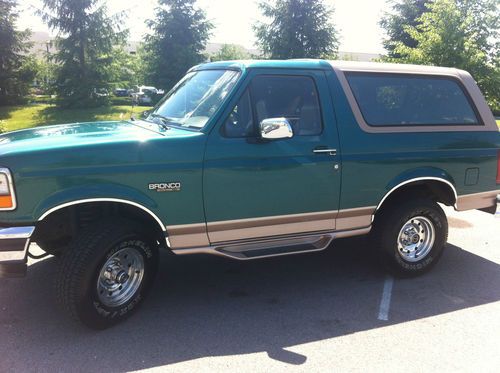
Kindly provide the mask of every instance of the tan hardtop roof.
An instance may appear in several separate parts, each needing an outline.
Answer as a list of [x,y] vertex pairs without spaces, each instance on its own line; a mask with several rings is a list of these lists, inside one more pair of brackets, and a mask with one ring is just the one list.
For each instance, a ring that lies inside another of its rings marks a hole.
[[441,75],[449,75],[458,76],[465,71],[454,68],[421,65],[401,64],[388,63],[370,62],[346,61],[336,60],[327,62],[336,70],[345,71],[368,72],[384,72],[418,74],[428,74],[432,75],[436,74]]

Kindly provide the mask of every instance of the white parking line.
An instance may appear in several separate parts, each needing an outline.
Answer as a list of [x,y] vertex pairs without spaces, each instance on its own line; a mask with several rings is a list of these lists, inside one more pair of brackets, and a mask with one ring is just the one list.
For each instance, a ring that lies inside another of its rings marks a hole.
[[391,276],[387,276],[385,280],[384,285],[382,296],[379,309],[378,319],[383,321],[387,321],[388,319],[390,307],[392,292],[394,280]]

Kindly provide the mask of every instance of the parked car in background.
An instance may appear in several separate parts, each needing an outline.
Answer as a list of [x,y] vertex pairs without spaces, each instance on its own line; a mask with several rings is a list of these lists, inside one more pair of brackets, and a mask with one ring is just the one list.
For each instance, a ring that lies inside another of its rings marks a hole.
[[116,88],[114,91],[114,95],[118,97],[128,97],[129,95],[129,90],[122,88]]
[[109,92],[104,88],[94,88],[93,93],[96,97],[107,97],[109,96]]
[[138,104],[152,104],[153,102],[153,95],[157,95],[158,94],[158,90],[154,87],[150,86],[137,86],[134,90],[130,95],[135,103]]

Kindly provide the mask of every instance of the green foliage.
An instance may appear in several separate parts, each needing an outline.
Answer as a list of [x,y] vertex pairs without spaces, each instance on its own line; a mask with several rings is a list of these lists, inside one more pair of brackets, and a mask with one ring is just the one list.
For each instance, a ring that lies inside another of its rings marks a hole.
[[15,102],[22,100],[22,96],[26,94],[29,87],[31,73],[29,67],[26,55],[29,45],[26,41],[30,34],[28,30],[24,31],[17,31],[15,26],[18,16],[16,9],[17,2],[14,0],[0,0],[0,105]]
[[205,12],[195,7],[195,0],[159,0],[159,5],[155,10],[156,18],[147,22],[153,33],[145,38],[145,58],[147,65],[146,83],[168,91],[184,75],[189,68],[200,63],[206,59],[203,53],[213,27],[212,23],[206,19]]
[[223,44],[221,48],[218,52],[211,56],[211,61],[223,61],[238,60],[242,60],[249,59],[251,56],[242,46],[234,44]]
[[57,76],[57,73],[59,66],[50,60],[42,59],[36,59],[36,75],[35,77],[38,83],[39,88],[41,88],[44,94],[55,94],[55,84]]
[[390,1],[392,9],[391,12],[386,12],[380,22],[380,26],[386,31],[387,37],[383,42],[384,47],[388,52],[388,56],[391,58],[398,57],[394,50],[399,43],[412,48],[417,47],[417,42],[406,30],[407,26],[415,27],[420,24],[419,19],[427,9],[426,4],[430,3],[430,0],[401,0],[395,1]]
[[273,2],[263,1],[259,3],[259,7],[267,22],[258,22],[254,27],[259,45],[267,57],[275,59],[304,58],[335,58],[338,50],[338,43],[337,31],[331,20],[334,10],[326,5],[323,0],[277,0]]
[[499,0],[436,0],[428,5],[428,12],[423,13],[417,26],[408,26],[404,29],[418,44],[414,47],[408,46],[401,42],[397,43],[394,50],[401,58],[395,58],[394,61],[399,62],[455,67],[466,70],[472,74],[478,83],[486,97],[492,109],[500,109],[500,44],[499,38],[500,22]]
[[119,30],[121,15],[112,17],[108,16],[106,6],[99,0],[44,0],[44,10],[41,14],[43,18],[51,28],[58,31],[59,35],[56,41],[58,49],[55,59],[59,66],[57,70],[56,89],[62,107],[83,107],[96,106],[107,102],[106,97],[94,94],[98,91],[104,89],[109,90],[109,84],[115,71],[113,63],[114,59],[114,48],[122,44],[125,40],[126,32]]
[[129,88],[133,86],[141,84],[143,81],[143,67],[142,69],[143,62],[140,54],[131,54],[126,51],[123,45],[119,45],[113,49],[113,59],[111,64],[110,85],[112,89],[117,88]]

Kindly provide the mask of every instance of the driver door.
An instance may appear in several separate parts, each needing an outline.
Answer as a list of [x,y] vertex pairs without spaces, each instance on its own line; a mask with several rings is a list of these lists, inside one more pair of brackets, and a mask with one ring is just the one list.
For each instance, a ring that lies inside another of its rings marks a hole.
[[[227,112],[209,135],[205,154],[203,191],[208,234],[211,243],[271,237],[302,233],[334,230],[336,216],[339,204],[340,187],[339,157],[338,135],[329,90],[324,72],[319,70],[290,71],[276,70],[254,70],[246,80],[247,84],[240,88]],[[293,130],[293,138],[265,140],[260,137],[259,124],[262,120],[272,118],[287,118]],[[327,149],[336,149],[338,153],[324,151]]]

